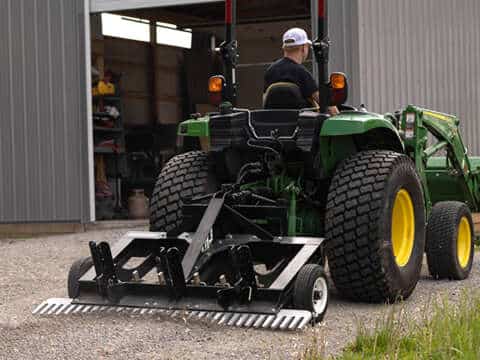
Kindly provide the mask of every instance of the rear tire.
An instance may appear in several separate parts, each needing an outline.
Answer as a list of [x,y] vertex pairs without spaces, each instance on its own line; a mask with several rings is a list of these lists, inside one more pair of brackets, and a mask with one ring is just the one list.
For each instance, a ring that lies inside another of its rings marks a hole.
[[93,261],[91,257],[87,257],[78,260],[73,263],[69,271],[68,278],[68,296],[73,299],[79,297],[79,281],[82,276],[93,266]]
[[332,279],[339,293],[353,301],[374,302],[392,302],[408,298],[413,291],[419,279],[425,245],[425,216],[424,199],[420,180],[413,163],[407,156],[390,151],[377,150],[357,153],[344,161],[337,170],[333,178],[329,191],[326,214],[326,250]]
[[328,282],[324,270],[321,265],[311,264],[307,264],[301,268],[295,281],[293,297],[294,307],[297,309],[312,311],[313,315],[314,324],[322,321],[328,308],[328,301],[329,297],[328,290]]
[[472,217],[468,206],[460,202],[449,201],[437,203],[433,208],[427,226],[427,260],[429,271],[432,277],[436,279],[441,279],[464,280],[469,276],[472,267],[474,254],[474,230]]
[[167,232],[177,236],[180,231],[179,227],[182,223],[183,218],[182,211],[183,202],[187,199],[198,196],[209,194],[209,170],[207,154],[200,151],[193,151],[173,157],[162,170],[157,179],[150,204],[150,230],[156,232]]

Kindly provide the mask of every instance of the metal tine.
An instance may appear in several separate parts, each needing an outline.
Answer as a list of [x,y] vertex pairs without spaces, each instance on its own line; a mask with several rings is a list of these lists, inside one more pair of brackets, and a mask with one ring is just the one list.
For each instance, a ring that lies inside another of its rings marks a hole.
[[219,313],[214,313],[213,320],[212,318],[212,323],[215,322],[216,322],[225,314],[222,312],[217,312]]
[[121,313],[124,309],[127,309],[123,307],[117,307],[115,308],[117,313]]
[[91,313],[95,312],[99,310],[100,306],[96,305],[97,306],[93,306],[90,311]]
[[189,312],[189,313],[187,317],[187,319],[191,319],[192,317],[196,317],[198,315],[198,311],[193,311]]
[[248,319],[249,318],[249,314],[245,313],[246,314],[241,314],[240,318],[238,320],[235,325],[235,326],[240,327],[242,327]]
[[67,315],[73,310],[75,309],[77,305],[73,304],[69,304],[71,305],[68,307],[69,308],[65,310],[64,314]]
[[99,312],[102,312],[106,310],[107,309],[109,308],[107,306],[103,306],[99,308]]
[[197,317],[198,319],[202,319],[204,317],[206,317],[204,316],[210,314],[204,311],[201,311],[197,313]]
[[77,308],[72,312],[75,314],[79,313],[82,309],[84,306],[85,305],[78,305]]
[[258,328],[262,325],[264,321],[267,316],[265,315],[259,315],[257,319],[253,325],[254,328]]
[[293,319],[288,328],[289,330],[293,330],[297,328],[300,323],[302,319],[302,317],[300,316],[294,316]]
[[44,302],[42,303],[36,307],[32,313],[35,314],[39,314],[39,315],[41,314],[43,309],[44,309],[44,307],[48,306],[48,303],[46,302]]
[[288,329],[288,325],[294,320],[295,316],[291,315],[292,316],[286,316],[284,320],[281,323],[279,327],[281,330],[285,330]]
[[71,305],[72,304],[65,303],[67,304],[64,304],[59,308],[55,314],[56,315],[60,315],[65,309]]
[[312,317],[310,316],[304,316],[303,318],[302,316],[302,321],[300,323],[297,328],[300,329],[302,329],[304,327],[311,321]]
[[90,309],[92,306],[91,305],[87,305],[86,308],[85,306],[82,312],[83,313],[87,313]]
[[275,319],[276,317],[275,315],[271,315],[267,317],[264,322],[262,326],[263,328],[267,328],[270,327],[270,326]]
[[258,316],[257,314],[251,314],[246,322],[245,321],[244,327],[248,327],[248,328],[252,327],[253,323],[254,323]]
[[223,317],[222,317],[218,323],[218,325],[220,325],[228,323],[228,319],[229,321],[230,319],[233,315],[232,313],[225,313]]
[[272,323],[270,327],[273,329],[277,329],[284,320],[285,316],[277,315],[273,322]]
[[40,313],[40,315],[44,315],[45,314],[54,306],[55,306],[55,304],[49,303],[47,303],[45,307],[44,307]]
[[33,315],[34,313],[34,315],[38,313],[40,309],[41,309],[48,303],[45,301],[43,302],[36,307],[32,312]]
[[211,321],[217,313],[218,312],[211,311],[207,311],[206,314],[203,319],[206,321]]
[[240,313],[234,313],[232,317],[230,319],[227,324],[229,326],[234,326],[242,314]]

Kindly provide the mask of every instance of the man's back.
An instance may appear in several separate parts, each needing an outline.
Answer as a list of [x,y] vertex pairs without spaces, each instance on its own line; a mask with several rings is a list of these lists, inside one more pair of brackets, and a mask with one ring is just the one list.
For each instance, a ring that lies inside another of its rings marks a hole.
[[287,82],[295,84],[299,87],[305,100],[311,99],[314,93],[318,91],[318,87],[313,77],[304,66],[286,57],[284,57],[274,62],[268,69],[265,74],[265,79],[264,93],[273,83],[283,82]]

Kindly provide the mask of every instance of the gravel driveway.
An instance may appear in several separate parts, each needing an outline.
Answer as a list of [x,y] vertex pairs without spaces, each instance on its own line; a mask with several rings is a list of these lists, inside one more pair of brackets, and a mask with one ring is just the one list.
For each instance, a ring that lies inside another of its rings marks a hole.
[[[317,337],[319,344],[325,344],[327,354],[336,354],[355,337],[358,320],[370,326],[387,313],[386,306],[348,303],[333,295],[325,321],[321,325],[298,332],[273,332],[237,329],[177,321],[156,317],[115,316],[104,314],[68,317],[33,317],[31,312],[35,305],[49,297],[66,297],[66,277],[71,263],[78,258],[88,255],[88,240],[104,240],[113,241],[125,234],[123,230],[112,230],[70,235],[46,237],[24,240],[0,240],[0,359],[202,359],[298,359],[308,345]],[[422,278],[411,298],[404,304],[407,314],[413,318],[422,316],[423,310],[433,297],[445,295],[457,300],[463,289],[478,286],[480,275],[477,260],[472,275],[466,282],[434,281],[428,278],[425,265]]]

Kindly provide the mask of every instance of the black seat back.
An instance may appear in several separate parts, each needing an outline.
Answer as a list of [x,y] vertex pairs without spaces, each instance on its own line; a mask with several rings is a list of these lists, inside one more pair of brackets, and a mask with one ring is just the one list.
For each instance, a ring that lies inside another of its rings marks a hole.
[[299,110],[286,110],[257,110],[251,112],[251,123],[258,136],[265,137],[271,136],[272,131],[278,131],[279,136],[285,137],[289,137],[293,135],[298,125]]
[[299,87],[295,84],[286,82],[279,82],[271,85],[266,91],[264,95],[263,107],[266,109],[300,109],[304,108],[311,107],[308,103],[304,98]]

